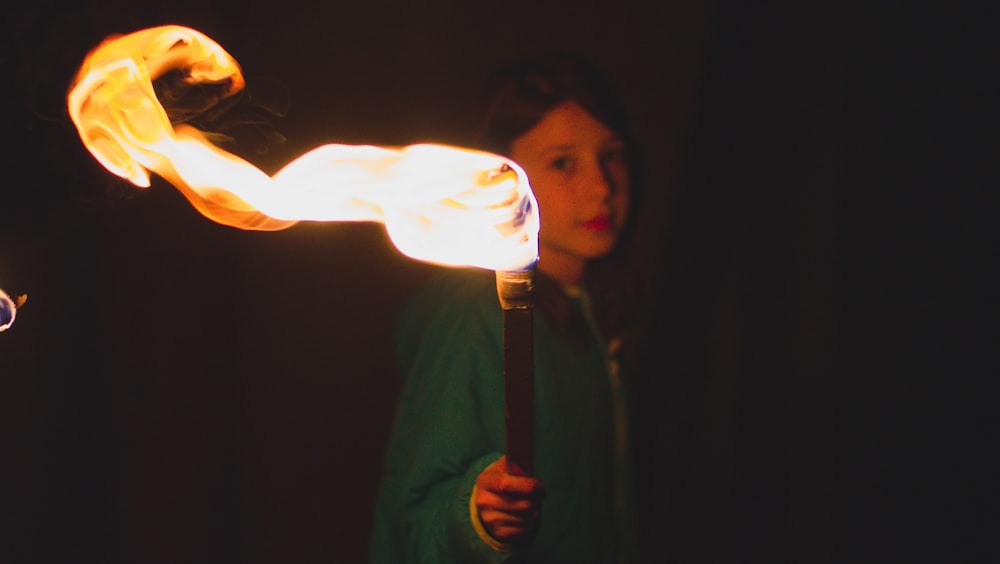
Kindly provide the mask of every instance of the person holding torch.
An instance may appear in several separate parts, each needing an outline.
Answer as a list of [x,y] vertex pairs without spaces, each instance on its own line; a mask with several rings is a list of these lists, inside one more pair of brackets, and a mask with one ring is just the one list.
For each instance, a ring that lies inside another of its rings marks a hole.
[[626,395],[616,354],[629,345],[633,317],[627,292],[632,282],[616,263],[625,242],[636,195],[636,161],[621,105],[609,82],[591,64],[564,54],[548,53],[514,62],[491,77],[477,148],[507,156],[524,168],[537,199],[541,221],[538,262],[535,276],[533,469],[527,473],[504,456],[505,436],[502,316],[493,272],[473,269],[444,269],[432,278],[402,313],[397,328],[397,351],[404,382],[376,503],[370,555],[373,564],[423,562],[440,564],[481,562],[614,563],[638,562],[634,499],[628,440]]

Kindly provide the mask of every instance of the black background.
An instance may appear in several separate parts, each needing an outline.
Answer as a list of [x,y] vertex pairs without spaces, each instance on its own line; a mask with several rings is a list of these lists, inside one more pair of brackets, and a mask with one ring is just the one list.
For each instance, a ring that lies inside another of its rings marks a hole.
[[[371,507],[398,386],[389,336],[394,315],[432,267],[400,257],[377,224],[301,224],[280,233],[243,232],[209,222],[158,177],[146,191],[112,177],[87,154],[63,108],[68,84],[87,51],[108,35],[171,22],[194,27],[221,43],[242,65],[253,102],[232,115],[260,115],[261,104],[282,109],[266,123],[238,129],[246,157],[272,171],[320,143],[464,143],[485,72],[516,55],[555,46],[589,56],[619,85],[648,167],[640,228],[648,277],[659,291],[649,310],[658,315],[645,368],[638,376],[644,537],[650,562],[982,561],[997,551],[985,533],[997,531],[995,445],[995,250],[989,236],[995,175],[995,7],[960,2],[936,8],[884,3],[682,2],[427,2],[420,4],[183,1],[151,5],[105,0],[69,5],[41,0],[4,8],[3,174],[0,203],[0,288],[30,296],[12,328],[0,336],[0,560],[14,562],[359,562],[365,559]],[[275,131],[287,141],[265,143]]]

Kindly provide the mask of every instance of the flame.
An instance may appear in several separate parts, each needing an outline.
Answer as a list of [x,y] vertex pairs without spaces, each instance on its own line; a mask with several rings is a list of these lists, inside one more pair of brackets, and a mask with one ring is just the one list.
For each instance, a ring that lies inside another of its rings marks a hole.
[[300,221],[382,221],[395,247],[411,258],[451,266],[471,266],[504,271],[529,269],[537,262],[539,222],[536,203],[525,174],[517,164],[498,155],[445,145],[421,144],[395,148],[360,145],[324,145],[305,153],[271,177],[250,163],[212,144],[201,131],[188,125],[172,125],[154,91],[152,81],[168,71],[180,70],[190,84],[209,83],[219,86],[227,97],[240,91],[245,83],[238,63],[220,46],[197,30],[173,25],[145,29],[126,35],[109,37],[87,55],[68,93],[68,110],[86,148],[106,169],[140,187],[150,187],[150,171],[171,182],[204,217],[240,229],[271,230],[285,229]]
[[27,295],[21,295],[12,299],[7,293],[0,289],[0,332],[4,332],[11,327],[16,317],[16,310],[23,305],[27,299]]

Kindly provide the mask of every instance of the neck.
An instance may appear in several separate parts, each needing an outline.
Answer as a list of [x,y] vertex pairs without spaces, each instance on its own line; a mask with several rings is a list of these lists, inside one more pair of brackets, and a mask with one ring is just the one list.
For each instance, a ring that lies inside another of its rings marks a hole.
[[579,287],[582,281],[586,262],[574,259],[569,259],[558,254],[553,254],[540,259],[537,268],[542,272],[559,283],[563,288],[575,287]]

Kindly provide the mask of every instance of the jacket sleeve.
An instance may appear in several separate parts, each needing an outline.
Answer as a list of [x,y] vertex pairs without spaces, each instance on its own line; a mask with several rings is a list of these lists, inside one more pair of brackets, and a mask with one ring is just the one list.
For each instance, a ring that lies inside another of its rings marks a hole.
[[503,406],[502,321],[498,303],[451,300],[408,332],[413,345],[406,355],[405,372],[406,381],[397,416],[396,441],[405,441],[405,465],[399,473],[406,561],[437,564],[502,562],[509,555],[493,549],[480,538],[471,521],[470,496],[478,474],[501,456],[504,442]]

